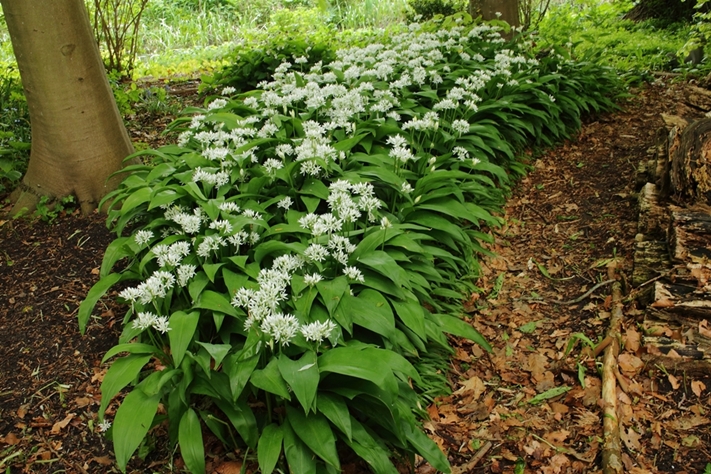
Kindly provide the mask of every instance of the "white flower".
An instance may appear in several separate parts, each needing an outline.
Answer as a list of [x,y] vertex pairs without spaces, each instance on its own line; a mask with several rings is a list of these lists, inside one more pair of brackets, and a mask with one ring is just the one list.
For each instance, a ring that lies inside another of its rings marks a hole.
[[307,341],[314,341],[320,344],[325,338],[329,337],[331,333],[338,327],[330,319],[322,323],[318,321],[302,326],[299,330]]
[[138,230],[135,235],[134,238],[136,242],[139,246],[142,246],[146,244],[152,239],[154,235],[152,231],[148,230]]
[[314,274],[310,274],[304,275],[304,283],[311,287],[315,286],[315,285],[323,279],[321,275],[318,273],[312,273]]
[[214,100],[208,105],[208,110],[211,110],[223,108],[227,103],[226,99],[218,98]]
[[346,275],[349,279],[357,281],[362,283],[364,282],[364,278],[360,270],[357,268],[353,266],[346,266],[343,270],[344,275]]
[[454,120],[452,123],[452,129],[456,132],[460,134],[468,133],[470,128],[470,123],[465,120]]
[[281,200],[277,203],[277,207],[280,208],[285,209],[283,210],[288,211],[291,207],[293,203],[293,200],[288,196],[287,196]]
[[225,245],[225,241],[221,236],[217,235],[207,235],[203,240],[198,246],[197,251],[197,255],[204,258],[208,257],[212,251],[220,250],[218,249]]
[[193,278],[196,273],[197,266],[189,264],[182,264],[177,269],[177,281],[180,287],[184,287],[188,284],[189,280]]
[[110,421],[106,419],[105,419],[98,424],[98,428],[100,431],[101,432],[105,432],[109,430],[111,426],[112,425]]
[[219,205],[219,209],[224,212],[229,213],[236,213],[240,212],[241,209],[236,203],[227,201],[229,202],[224,202]]
[[310,245],[304,252],[304,255],[308,260],[320,262],[324,261],[329,255],[328,249],[322,245],[314,243]]
[[454,147],[452,151],[453,155],[455,155],[459,160],[464,161],[469,158],[469,151],[462,147]]
[[157,331],[163,334],[167,333],[169,331],[173,329],[169,327],[169,319],[165,316],[156,317],[152,323],[152,327]]
[[406,194],[408,194],[412,192],[413,191],[413,187],[407,182],[403,182],[402,186],[401,187],[401,191]]
[[380,228],[384,230],[389,228],[392,227],[392,224],[387,217],[386,218],[385,216],[381,218],[381,224]]
[[139,312],[136,319],[133,320],[132,327],[136,329],[144,330],[152,326],[157,319],[156,315],[150,312]]
[[549,96],[548,96],[551,102],[555,102],[555,100],[556,100],[554,96],[549,94]]
[[229,221],[225,220],[217,220],[210,223],[209,228],[216,230],[222,234],[228,234],[232,233],[233,228]]
[[259,328],[266,334],[272,337],[275,342],[284,346],[288,345],[295,335],[299,328],[299,323],[295,316],[289,314],[277,313],[273,313],[264,318]]
[[226,86],[228,87],[224,87],[221,92],[221,95],[226,96],[228,96],[236,92],[236,90],[235,88],[231,86]]

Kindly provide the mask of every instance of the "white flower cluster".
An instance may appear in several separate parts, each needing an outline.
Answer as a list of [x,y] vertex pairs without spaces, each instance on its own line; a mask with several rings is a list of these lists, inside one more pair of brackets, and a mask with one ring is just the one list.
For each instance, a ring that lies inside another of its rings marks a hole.
[[[271,268],[260,270],[257,280],[258,289],[240,288],[235,294],[231,302],[233,306],[246,309],[248,316],[245,321],[245,331],[256,327],[269,338],[270,347],[276,344],[287,346],[297,333],[301,332],[307,341],[312,341],[319,344],[332,333],[336,326],[332,321],[316,322],[302,325],[294,315],[283,313],[280,308],[281,304],[288,299],[287,287],[289,286],[293,273],[303,268],[305,262],[301,257],[287,254],[275,259]],[[320,273],[304,276],[304,281],[312,287],[322,279]]]
[[150,312],[138,312],[136,320],[135,318],[131,326],[135,329],[145,330],[151,327],[157,331],[164,334],[171,330],[169,326],[169,319],[165,316],[158,316]]
[[133,304],[137,302],[143,305],[149,304],[159,298],[163,298],[167,295],[168,291],[174,287],[176,280],[173,274],[167,271],[161,270],[155,272],[145,281],[141,283],[136,287],[128,287],[118,295]]

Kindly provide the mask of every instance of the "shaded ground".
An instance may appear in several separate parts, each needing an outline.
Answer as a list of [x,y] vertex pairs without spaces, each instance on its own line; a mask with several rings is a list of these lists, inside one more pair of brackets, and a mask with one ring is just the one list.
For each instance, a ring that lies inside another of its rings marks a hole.
[[[630,275],[636,225],[635,170],[638,163],[647,159],[662,123],[659,112],[674,113],[678,101],[676,85],[655,85],[628,102],[623,112],[597,117],[585,125],[579,136],[533,161],[534,171],[518,184],[506,208],[507,225],[495,232],[497,258],[485,260],[480,294],[473,295],[466,307],[475,325],[496,348],[491,357],[467,343],[459,343],[450,376],[454,393],[432,405],[426,428],[448,454],[456,472],[594,472],[600,470],[602,426],[600,386],[595,360],[583,356],[580,344],[566,357],[566,344],[576,332],[596,341],[605,334],[609,317],[609,284],[574,304],[559,304],[577,298],[606,278],[608,262],[615,261],[623,275]],[[52,225],[0,219],[0,469],[14,473],[115,472],[111,450],[94,426],[102,374],[101,357],[115,341],[124,310],[106,298],[86,337],[79,336],[76,321],[77,306],[96,279],[103,251],[111,239],[100,215],[84,218],[71,214],[59,216]],[[623,431],[623,459],[627,472],[702,472],[711,458],[710,379],[679,378],[675,381],[654,367],[637,367],[631,363],[621,369],[634,383],[634,391],[618,393]],[[170,119],[138,114],[132,136],[155,147],[160,141],[159,130]],[[180,472],[160,447],[144,460],[132,463],[133,472]],[[208,446],[213,473],[239,472],[235,457]],[[626,308],[626,337],[632,341],[639,312],[631,302]],[[562,391],[557,396],[532,403],[533,398],[557,388]],[[418,474],[432,472],[427,465],[417,466]]]

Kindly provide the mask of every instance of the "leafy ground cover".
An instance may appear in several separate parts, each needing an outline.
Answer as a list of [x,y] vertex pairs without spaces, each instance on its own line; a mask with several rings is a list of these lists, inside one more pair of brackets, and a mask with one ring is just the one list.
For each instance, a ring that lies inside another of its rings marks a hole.
[[[573,333],[584,333],[594,341],[605,332],[605,297],[602,289],[573,306],[555,303],[575,298],[593,286],[604,273],[604,263],[615,257],[628,273],[636,222],[634,197],[634,170],[637,162],[646,158],[660,123],[658,112],[672,112],[677,102],[674,85],[656,85],[634,97],[620,114],[599,116],[585,124],[579,136],[533,161],[534,171],[518,184],[506,208],[507,226],[491,233],[498,258],[483,261],[484,277],[477,283],[485,292],[472,294],[466,306],[475,326],[495,347],[491,357],[474,344],[453,340],[457,350],[449,376],[454,393],[438,400],[427,408],[431,419],[424,427],[447,454],[455,472],[588,472],[599,469],[600,410],[596,403],[599,384],[592,362],[587,362],[586,389],[579,386],[575,353],[565,357],[565,346]],[[89,321],[87,336],[81,337],[76,328],[78,305],[90,286],[97,281],[103,250],[111,239],[100,216],[86,220],[69,213],[48,226],[40,222],[4,221],[0,229],[3,253],[0,268],[0,442],[0,467],[15,472],[111,472],[115,465],[102,434],[98,433],[99,386],[107,367],[99,363],[107,349],[116,343],[125,309],[114,304],[116,291],[100,303],[97,318]],[[705,450],[711,440],[707,424],[666,423],[662,432],[657,421],[697,414],[703,420],[709,392],[694,393],[689,379],[674,389],[665,375],[646,371],[633,375],[644,390],[625,404],[625,460],[631,473],[635,468],[659,472],[702,472],[709,455]],[[135,459],[128,467],[133,472],[177,472],[183,461],[158,441],[165,438],[159,425],[138,452],[145,460]],[[214,436],[204,433],[209,472],[238,472],[246,452],[226,452]],[[571,390],[535,404],[536,396],[564,386]],[[357,465],[343,462],[345,472],[362,472]],[[254,473],[257,460],[247,455],[246,467]],[[433,472],[426,463],[418,465],[417,473]],[[110,403],[106,413],[115,413],[116,403]],[[709,387],[711,380],[698,380]]]

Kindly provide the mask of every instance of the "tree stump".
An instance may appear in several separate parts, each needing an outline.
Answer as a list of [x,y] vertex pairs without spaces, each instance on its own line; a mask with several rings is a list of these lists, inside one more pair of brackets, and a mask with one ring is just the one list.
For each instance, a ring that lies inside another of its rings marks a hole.
[[670,136],[669,157],[670,161],[669,174],[669,193],[678,199],[688,202],[711,203],[711,118],[705,118],[694,122],[681,130],[677,127],[673,128]]

